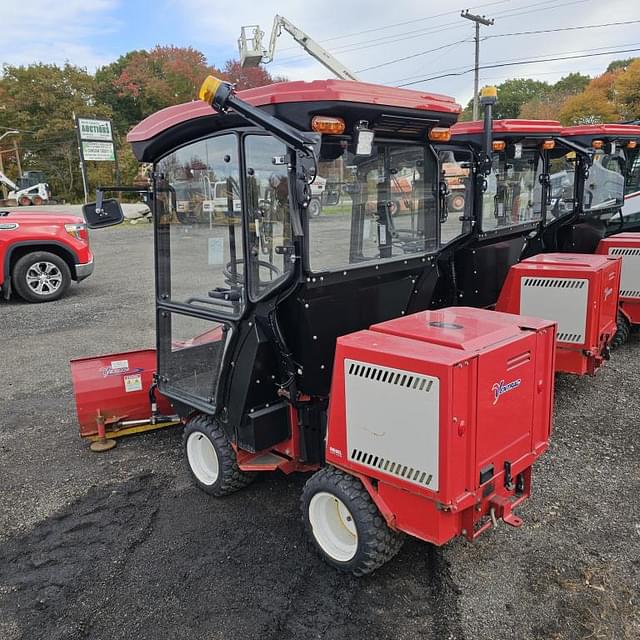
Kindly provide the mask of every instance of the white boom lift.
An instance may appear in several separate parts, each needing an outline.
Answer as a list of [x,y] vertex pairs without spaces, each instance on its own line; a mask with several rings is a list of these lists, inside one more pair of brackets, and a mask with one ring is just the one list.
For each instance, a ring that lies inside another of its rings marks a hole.
[[261,63],[270,63],[274,57],[277,39],[281,33],[282,29],[286,30],[303,49],[339,78],[347,80],[358,80],[357,76],[308,35],[282,16],[276,15],[274,21],[268,50],[263,48],[262,40],[264,33],[258,25],[241,26],[241,34],[238,41],[241,67],[256,67]]
[[17,204],[21,206],[35,205],[38,206],[43,204],[49,200],[49,195],[48,184],[44,183],[40,183],[21,189],[1,171],[0,174],[0,182],[4,184],[11,190],[8,195],[9,200],[16,200]]

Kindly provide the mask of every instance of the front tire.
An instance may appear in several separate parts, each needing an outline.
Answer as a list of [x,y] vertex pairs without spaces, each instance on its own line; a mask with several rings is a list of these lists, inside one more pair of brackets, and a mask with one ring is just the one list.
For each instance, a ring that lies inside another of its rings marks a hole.
[[316,198],[312,198],[309,202],[307,209],[309,217],[317,217],[321,214],[322,206],[320,200]]
[[201,414],[190,419],[185,426],[183,438],[185,455],[189,468],[198,486],[207,493],[218,497],[227,495],[245,487],[255,478],[255,473],[244,472],[238,467],[236,455],[226,435],[211,416]]
[[56,300],[66,293],[71,283],[72,278],[70,269],[66,262],[58,256],[49,252],[40,251],[27,254],[19,259],[16,263],[12,274],[13,287],[24,300],[35,303],[47,302]]
[[631,331],[631,327],[628,319],[622,312],[618,311],[617,318],[617,330],[610,344],[611,348],[616,348],[621,346],[628,341]]
[[305,528],[316,549],[324,560],[338,570],[360,576],[372,573],[396,555],[400,549],[404,540],[403,535],[390,529],[361,482],[355,477],[334,467],[327,466],[314,474],[305,485],[301,499],[301,505]]

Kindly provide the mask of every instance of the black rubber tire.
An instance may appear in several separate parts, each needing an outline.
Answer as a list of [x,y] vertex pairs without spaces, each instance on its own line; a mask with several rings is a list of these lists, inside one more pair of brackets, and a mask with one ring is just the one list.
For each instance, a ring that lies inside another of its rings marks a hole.
[[[183,444],[186,461],[193,478],[200,489],[209,494],[218,497],[224,496],[235,492],[245,487],[255,479],[257,472],[244,472],[238,467],[236,454],[226,435],[211,416],[199,414],[190,419],[185,426],[183,434]],[[200,433],[212,443],[218,459],[219,471],[217,480],[212,484],[205,484],[196,477],[190,465],[187,453],[187,439],[193,433]]]
[[312,198],[309,203],[307,209],[308,213],[310,217],[319,217],[322,211],[322,206],[321,201],[317,198]]
[[[22,256],[16,263],[13,269],[12,276],[13,289],[26,301],[34,303],[50,302],[58,299],[64,295],[71,284],[72,278],[70,269],[66,262],[61,258],[55,254],[43,251],[37,251]],[[60,271],[62,278],[62,283],[58,289],[50,294],[39,294],[35,292],[28,286],[26,278],[27,273],[30,267],[39,262],[48,262],[54,264]]]
[[610,348],[618,348],[627,342],[630,336],[631,330],[630,324],[626,316],[618,310],[617,319],[617,330],[610,344]]
[[[404,535],[389,528],[377,507],[358,478],[332,466],[327,466],[314,474],[305,484],[301,498],[301,507],[305,529],[314,546],[322,558],[333,567],[343,572],[349,572],[356,576],[363,576],[371,573],[393,558],[399,551],[404,541]],[[327,492],[339,498],[349,510],[353,518],[358,536],[358,548],[353,558],[347,562],[338,561],[327,554],[316,540],[309,517],[309,504],[314,495],[319,492]]]

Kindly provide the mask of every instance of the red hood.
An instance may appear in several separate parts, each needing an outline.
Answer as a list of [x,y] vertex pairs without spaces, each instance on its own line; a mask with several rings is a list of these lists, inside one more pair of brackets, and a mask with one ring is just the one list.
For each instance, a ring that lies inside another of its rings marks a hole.
[[71,213],[49,212],[43,210],[31,209],[27,210],[20,209],[16,210],[9,210],[8,214],[4,214],[0,213],[0,224],[2,221],[21,222],[26,223],[31,222],[35,223],[56,224],[83,223],[84,219],[80,216]]

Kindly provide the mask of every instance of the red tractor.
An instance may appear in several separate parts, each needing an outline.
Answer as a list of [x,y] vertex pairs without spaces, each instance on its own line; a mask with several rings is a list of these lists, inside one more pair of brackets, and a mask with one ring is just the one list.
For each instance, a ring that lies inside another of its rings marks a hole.
[[[201,89],[201,101],[170,107],[144,120],[128,135],[137,159],[153,164],[151,199],[155,221],[157,352],[143,351],[72,362],[81,432],[108,448],[108,437],[158,426],[177,419],[184,423],[184,450],[195,481],[205,492],[221,497],[248,485],[259,471],[314,472],[303,489],[302,508],[305,525],[321,556],[338,569],[362,575],[373,571],[397,553],[405,533],[439,545],[461,534],[472,540],[501,520],[516,527],[522,523],[513,510],[530,495],[532,465],[548,446],[552,413],[555,326],[553,322],[468,307],[457,277],[460,267],[470,273],[475,249],[493,242],[504,246],[502,235],[479,239],[471,218],[450,219],[447,208],[448,188],[432,140],[445,140],[461,109],[451,98],[348,81],[287,82],[236,94],[230,85],[210,78]],[[196,221],[188,234],[175,223],[176,185],[198,168],[192,188],[198,191],[204,177],[225,185],[226,210],[210,220]],[[308,212],[315,177],[330,178],[342,196],[318,218]],[[121,221],[116,201],[105,201],[100,199],[84,211],[93,228]],[[496,291],[495,270],[488,269],[476,295],[491,298]],[[400,177],[406,204],[401,212],[392,210]]]

